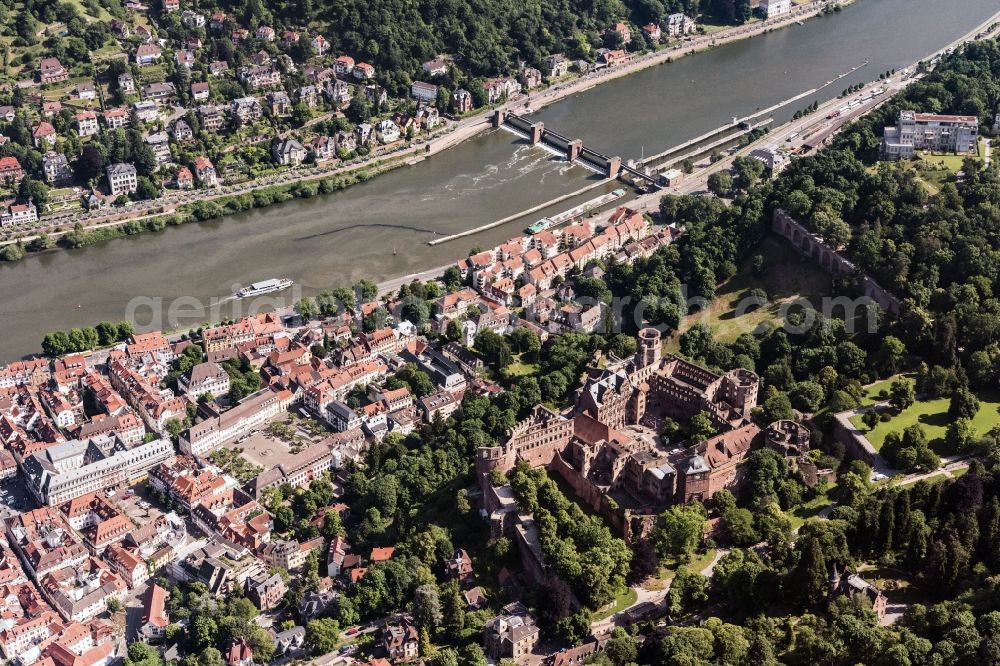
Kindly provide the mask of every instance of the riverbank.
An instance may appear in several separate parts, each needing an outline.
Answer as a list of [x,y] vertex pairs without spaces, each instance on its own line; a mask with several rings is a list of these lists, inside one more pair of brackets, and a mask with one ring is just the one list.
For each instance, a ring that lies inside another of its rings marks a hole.
[[[793,133],[796,137],[828,122],[827,114],[841,106],[845,100],[841,98],[835,98],[819,106],[812,114],[791,120],[775,128],[760,138],[741,147],[717,162],[711,162],[688,177],[680,187],[642,195],[628,202],[629,207],[654,217],[658,212],[659,201],[665,194],[707,194],[707,179],[712,174],[731,167],[735,157],[748,155],[755,149],[771,143],[784,144]],[[857,112],[834,120],[830,134],[831,138],[846,125],[874,111],[919,78],[894,75],[886,79],[874,81],[856,92],[852,97],[883,87],[890,93],[859,108]],[[1000,11],[984,22],[935,52],[927,55],[923,60],[930,60],[982,34],[982,39],[1000,38]],[[440,278],[454,262],[431,269],[381,282],[378,286],[380,294],[385,294],[415,280],[423,281]],[[910,68],[915,68],[918,63],[913,63]]]
[[[11,258],[17,260],[28,254],[76,247],[195,221],[202,221],[286,201],[299,195],[283,197],[282,192],[301,190],[300,185],[343,176],[342,184],[312,194],[306,187],[306,197],[340,190],[400,166],[415,164],[460,144],[492,128],[491,114],[497,108],[538,110],[602,84],[666,63],[736,41],[747,39],[821,16],[828,7],[847,7],[857,0],[828,1],[796,6],[790,14],[777,19],[760,21],[694,37],[689,42],[647,53],[624,65],[611,69],[605,68],[527,95],[521,95],[509,102],[462,119],[442,133],[421,143],[412,143],[399,150],[357,162],[304,173],[289,171],[279,175],[280,183],[273,182],[275,177],[221,188],[218,192],[199,190],[193,193],[178,192],[150,202],[138,202],[126,210],[117,210],[88,225],[77,217],[57,222],[54,229],[0,242],[0,249],[18,243],[26,251],[14,253]],[[245,206],[231,204],[243,195],[255,196],[255,205]],[[259,205],[269,191],[278,193],[278,200]],[[40,235],[50,239],[44,247],[31,247],[40,243]],[[82,234],[70,225],[83,225]]]

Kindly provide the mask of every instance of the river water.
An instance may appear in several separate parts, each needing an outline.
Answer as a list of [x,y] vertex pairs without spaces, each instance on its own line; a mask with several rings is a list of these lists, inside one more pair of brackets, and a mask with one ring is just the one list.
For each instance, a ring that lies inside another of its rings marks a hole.
[[[190,224],[70,251],[55,251],[0,266],[0,360],[10,360],[35,352],[45,332],[134,316],[140,326],[193,326],[212,318],[233,316],[241,303],[226,299],[236,286],[271,277],[288,277],[296,281],[296,297],[365,278],[379,281],[433,268],[464,255],[472,245],[491,246],[517,234],[533,220],[602,193],[600,188],[548,210],[474,236],[431,247],[427,240],[481,225],[578,189],[600,177],[579,166],[570,166],[541,147],[532,147],[506,130],[493,130],[413,166],[401,168],[338,193],[286,203],[209,222]],[[817,87],[818,91],[773,113],[778,124],[800,108],[835,97],[850,84],[874,79],[885,70],[902,68],[958,38],[997,11],[996,0],[861,0],[842,12],[698,54],[612,81],[542,109],[536,115],[546,126],[598,150],[628,158],[656,153],[728,122]],[[871,64],[828,86],[823,85],[867,59]],[[174,317],[166,317],[169,304],[174,304]],[[287,303],[294,294],[279,294]],[[222,304],[212,312],[212,299]]]

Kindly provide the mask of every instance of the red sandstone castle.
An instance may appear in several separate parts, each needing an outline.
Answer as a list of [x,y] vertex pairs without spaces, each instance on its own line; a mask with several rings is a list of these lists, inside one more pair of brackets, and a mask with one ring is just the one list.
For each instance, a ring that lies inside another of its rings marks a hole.
[[[629,539],[648,532],[658,511],[670,503],[706,500],[723,488],[735,489],[742,480],[741,464],[754,444],[764,439],[761,430],[749,420],[757,399],[759,379],[753,372],[740,368],[720,375],[669,354],[662,355],[659,331],[644,328],[639,334],[638,351],[633,359],[613,362],[586,381],[574,408],[562,414],[538,405],[531,416],[515,426],[502,446],[480,448],[476,463],[483,491],[484,507],[491,520],[494,536],[524,532],[523,519],[518,519],[511,495],[505,488],[493,488],[488,476],[492,470],[509,471],[519,461],[560,473],[581,497],[602,513]],[[721,434],[683,450],[660,448],[649,427],[655,428],[664,417],[688,417],[706,411]]]

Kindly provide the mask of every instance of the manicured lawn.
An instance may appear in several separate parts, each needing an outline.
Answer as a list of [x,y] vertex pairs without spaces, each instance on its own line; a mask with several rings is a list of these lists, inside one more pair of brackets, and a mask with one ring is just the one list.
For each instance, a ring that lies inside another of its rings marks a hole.
[[956,173],[961,170],[964,161],[967,157],[971,157],[982,160],[983,150],[981,138],[977,146],[977,152],[973,155],[946,153],[934,153],[923,151],[918,153],[923,160],[932,164],[941,164],[954,173]]
[[[717,339],[723,342],[731,342],[741,334],[752,332],[763,323],[781,325],[780,309],[782,305],[801,297],[809,299],[818,309],[821,305],[817,297],[829,292],[830,277],[816,267],[815,262],[807,261],[786,243],[774,237],[768,237],[755,252],[764,258],[765,268],[763,276],[754,276],[749,262],[740,268],[738,273],[718,288],[715,297],[707,308],[684,318],[678,333],[682,333],[695,324],[702,323],[709,325]],[[769,303],[752,309],[744,299],[753,288],[762,288],[767,294]],[[675,335],[665,343],[668,351],[677,351],[679,336]]]
[[510,365],[503,369],[503,373],[508,377],[516,377],[534,375],[538,373],[539,368],[538,364],[523,362],[521,355],[519,354],[514,356],[514,362]]
[[[926,401],[918,401],[886,422],[879,422],[873,431],[867,431],[859,416],[851,418],[852,423],[865,433],[875,448],[879,450],[889,432],[901,432],[908,426],[917,424],[922,426],[932,447],[940,453],[943,448],[943,439],[950,420],[947,414],[950,402],[950,398],[940,398]],[[1000,423],[1000,394],[979,395],[980,409],[972,421],[978,435],[982,435]]]
[[600,609],[592,614],[592,621],[599,621],[607,618],[636,603],[638,596],[635,589],[627,587],[617,595],[613,603]]
[[[879,397],[879,393],[884,390],[888,394],[892,383],[900,378],[898,375],[875,383],[864,388],[864,396],[861,403],[864,406],[875,404],[884,400],[884,398]],[[915,381],[914,374],[908,374],[901,377],[911,383]]]

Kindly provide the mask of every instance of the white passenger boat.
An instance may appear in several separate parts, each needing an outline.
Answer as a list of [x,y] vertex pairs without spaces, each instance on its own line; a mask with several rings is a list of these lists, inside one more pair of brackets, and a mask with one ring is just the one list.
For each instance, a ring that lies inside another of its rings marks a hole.
[[282,278],[274,278],[254,283],[237,291],[235,297],[240,298],[244,298],[261,295],[283,290],[288,288],[293,285],[293,280]]

